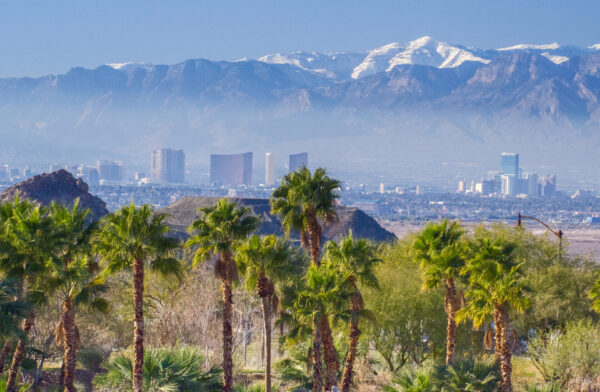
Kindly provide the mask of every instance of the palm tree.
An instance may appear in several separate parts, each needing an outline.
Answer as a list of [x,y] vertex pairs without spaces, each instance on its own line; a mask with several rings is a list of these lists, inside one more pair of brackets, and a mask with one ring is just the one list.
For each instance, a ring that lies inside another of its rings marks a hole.
[[239,247],[236,254],[236,259],[240,268],[240,272],[245,276],[246,285],[248,289],[257,289],[257,294],[261,298],[263,310],[263,321],[265,336],[265,358],[266,362],[265,373],[265,386],[266,392],[271,392],[271,325],[272,311],[274,307],[275,282],[287,279],[293,271],[293,259],[294,251],[286,240],[270,235],[261,238],[255,235]]
[[56,337],[57,342],[63,346],[64,379],[60,381],[64,384],[65,390],[69,392],[75,391],[74,382],[77,352],[79,345],[79,331],[75,322],[75,313],[76,307],[84,304],[103,312],[108,312],[108,302],[99,296],[108,288],[102,277],[98,275],[99,267],[97,262],[91,255],[91,242],[92,226],[86,225],[86,219],[90,210],[79,210],[79,199],[77,199],[71,209],[53,203],[50,210],[50,216],[60,241],[51,268],[50,275],[45,279],[44,286],[51,293],[57,294],[62,303],[62,309]]
[[[350,276],[346,273],[340,273],[340,269],[327,262],[319,266],[312,264],[307,271],[301,285],[297,289],[290,301],[289,306],[297,325],[301,329],[305,329],[312,325],[313,342],[312,351],[313,383],[313,392],[322,392],[324,388],[322,362],[323,351],[321,333],[323,324],[322,320],[333,314],[337,317],[347,316],[348,311],[341,311],[353,293],[349,284]],[[305,331],[298,331],[294,333],[302,337]]]
[[194,266],[216,255],[215,274],[221,281],[221,288],[223,304],[222,336],[223,340],[223,391],[231,392],[233,387],[233,366],[232,353],[233,347],[232,324],[232,283],[238,279],[238,269],[233,257],[234,250],[257,228],[260,221],[258,217],[250,215],[250,210],[224,198],[219,201],[213,207],[200,208],[201,217],[193,222],[188,229],[192,234],[184,246],[195,248],[193,259]]
[[350,303],[349,343],[345,366],[342,377],[342,392],[349,392],[352,382],[352,370],[357,351],[358,341],[361,334],[359,327],[359,317],[365,317],[370,320],[374,319],[372,313],[364,308],[364,301],[358,284],[373,288],[379,288],[378,280],[374,272],[374,265],[382,260],[376,258],[374,246],[365,240],[354,240],[351,230],[348,235],[338,243],[330,240],[326,245],[325,260],[349,275],[349,281],[350,287],[353,292]]
[[[335,202],[339,195],[335,192],[340,186],[340,182],[329,177],[324,168],[317,168],[313,174],[305,167],[304,167],[294,172],[290,173],[283,178],[280,186],[274,190],[270,200],[271,212],[279,216],[287,235],[292,230],[299,230],[302,245],[309,247],[312,262],[316,265],[320,265],[322,233],[322,224],[335,220],[337,216],[335,209]],[[323,317],[320,337],[323,341],[325,362],[327,369],[326,387],[328,391],[337,384],[337,373],[339,369],[339,362],[329,322],[327,317]]]
[[334,191],[340,187],[340,182],[328,176],[325,169],[319,167],[313,174],[304,166],[297,171],[290,173],[284,177],[280,186],[274,190],[270,200],[272,212],[281,218],[282,224],[287,233],[297,228],[302,232],[308,232],[308,240],[310,247],[311,259],[316,265],[320,264],[322,222],[330,222],[337,217],[335,210],[335,200],[340,196]]
[[138,208],[133,203],[103,218],[100,224],[100,229],[95,236],[94,244],[103,261],[105,274],[111,274],[125,270],[132,270],[133,278],[134,334],[133,342],[134,346],[134,359],[132,381],[134,392],[141,392],[143,387],[144,333],[144,317],[143,306],[144,284],[144,271],[146,263],[151,270],[164,274],[174,274],[179,276],[181,269],[179,261],[173,257],[173,252],[179,245],[179,240],[167,236],[170,227],[164,222],[166,214],[154,213],[152,206],[144,205]]
[[459,311],[457,315],[460,322],[469,316],[473,320],[474,326],[479,327],[492,316],[498,332],[498,336],[500,341],[497,355],[501,365],[501,374],[502,378],[500,390],[504,392],[512,392],[511,371],[511,345],[509,309],[516,311],[522,311],[528,307],[530,301],[525,297],[523,284],[519,277],[522,263],[517,263],[515,252],[516,245],[502,238],[492,240],[488,234],[482,238],[477,239],[472,245],[473,257],[468,260],[461,273],[468,277],[469,287],[466,293],[467,302],[465,308]]
[[22,318],[26,317],[28,308],[27,304],[18,299],[19,291],[16,280],[10,279],[0,278],[0,337],[6,342],[3,348],[0,358],[0,374],[3,371],[6,359],[10,350],[10,340],[15,337],[22,338],[23,334],[18,324]]
[[456,344],[456,322],[455,315],[459,308],[460,304],[456,289],[455,280],[464,264],[464,254],[460,240],[463,233],[460,223],[445,220],[439,223],[429,223],[415,241],[414,246],[417,260],[420,264],[424,274],[424,288],[429,289],[440,287],[445,287],[445,298],[444,302],[447,320],[446,365],[450,364],[454,360]]
[[[0,229],[3,239],[3,255],[0,269],[6,277],[18,280],[20,291],[18,298],[23,302],[37,302],[35,297],[39,297],[40,292],[36,286],[44,275],[47,267],[47,262],[53,253],[53,247],[56,239],[53,235],[50,220],[47,215],[47,209],[43,207],[34,205],[30,200],[22,200],[17,196],[13,202],[7,202],[0,206],[0,212],[2,225]],[[16,380],[19,367],[25,355],[25,341],[22,337],[18,342],[14,352],[8,376],[6,392],[16,392]],[[28,335],[34,323],[35,311],[32,306],[23,322],[24,337]]]

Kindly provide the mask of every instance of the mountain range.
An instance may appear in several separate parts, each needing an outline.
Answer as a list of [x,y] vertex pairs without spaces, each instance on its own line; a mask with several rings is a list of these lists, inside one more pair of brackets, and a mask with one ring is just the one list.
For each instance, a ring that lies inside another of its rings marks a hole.
[[296,52],[235,61],[188,60],[172,65],[125,63],[103,65],[93,69],[73,68],[65,74],[31,78],[0,78],[0,137],[6,142],[0,145],[0,161],[16,160],[73,162],[106,158],[122,159],[134,167],[147,167],[151,149],[161,146],[184,147],[190,166],[206,170],[209,152],[272,151],[282,154],[308,149],[314,161],[348,173],[369,172],[372,165],[390,173],[412,173],[419,162],[431,164],[432,176],[441,162],[494,161],[501,150],[517,150],[548,170],[586,173],[590,156],[600,145],[600,43],[586,48],[556,45],[518,45],[497,49],[477,49],[424,37],[405,43],[393,43],[365,52]]

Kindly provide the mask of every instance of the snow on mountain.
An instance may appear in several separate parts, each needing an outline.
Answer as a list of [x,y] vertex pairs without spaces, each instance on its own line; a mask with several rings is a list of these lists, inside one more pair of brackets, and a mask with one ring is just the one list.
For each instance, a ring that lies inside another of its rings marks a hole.
[[288,54],[278,54],[266,55],[257,60],[267,63],[276,64],[288,64],[296,66],[304,70],[312,72],[329,78],[342,80],[347,79],[352,71],[363,59],[365,55],[364,53],[355,53],[333,52],[328,53],[308,52],[303,52],[299,51]]
[[560,45],[558,43],[554,42],[555,43],[538,45],[534,44],[520,44],[509,47],[502,48],[496,49],[499,51],[505,51],[528,50],[555,50],[560,48]]
[[600,43],[597,44],[589,46],[589,49],[598,50],[600,50]]

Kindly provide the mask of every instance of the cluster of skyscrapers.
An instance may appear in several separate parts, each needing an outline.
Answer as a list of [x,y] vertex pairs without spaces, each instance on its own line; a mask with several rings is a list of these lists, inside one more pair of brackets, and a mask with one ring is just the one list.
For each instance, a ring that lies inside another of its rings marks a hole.
[[[253,161],[253,153],[251,152],[236,154],[211,154],[210,161],[210,183],[213,185],[251,185],[252,181]],[[266,153],[265,158],[265,180],[264,185],[269,186],[274,185],[276,181],[275,166],[275,156],[271,153]],[[302,153],[289,155],[289,164],[288,168],[290,172],[308,166],[308,153]]]
[[534,173],[524,173],[519,166],[519,153],[514,153],[505,152],[501,154],[500,161],[501,171],[491,173],[488,179],[482,180],[478,182],[473,181],[467,190],[464,180],[459,182],[458,193],[479,193],[484,195],[499,194],[507,196],[516,196],[536,198],[553,196],[556,192],[556,175],[548,175],[540,177]]
[[183,183],[185,180],[185,155],[182,149],[174,149],[165,148],[153,150],[152,155],[151,178],[152,182],[161,183]]

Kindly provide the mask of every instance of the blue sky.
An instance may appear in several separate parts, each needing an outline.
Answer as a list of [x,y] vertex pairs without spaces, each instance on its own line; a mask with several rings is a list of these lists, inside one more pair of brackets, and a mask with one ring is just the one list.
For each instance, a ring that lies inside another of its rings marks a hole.
[[172,64],[188,58],[202,58],[232,60],[244,57],[255,58],[269,53],[299,50],[334,51],[364,50],[395,41],[408,41],[428,34],[439,40],[484,48],[495,48],[521,43],[540,43],[555,42],[585,46],[600,42],[600,0],[407,0],[355,1],[313,0],[293,1],[279,0],[161,1],[145,0],[97,1],[76,0],[0,1],[0,77],[19,76],[37,76],[50,73],[63,73],[73,66],[95,67],[103,63],[133,61]]

